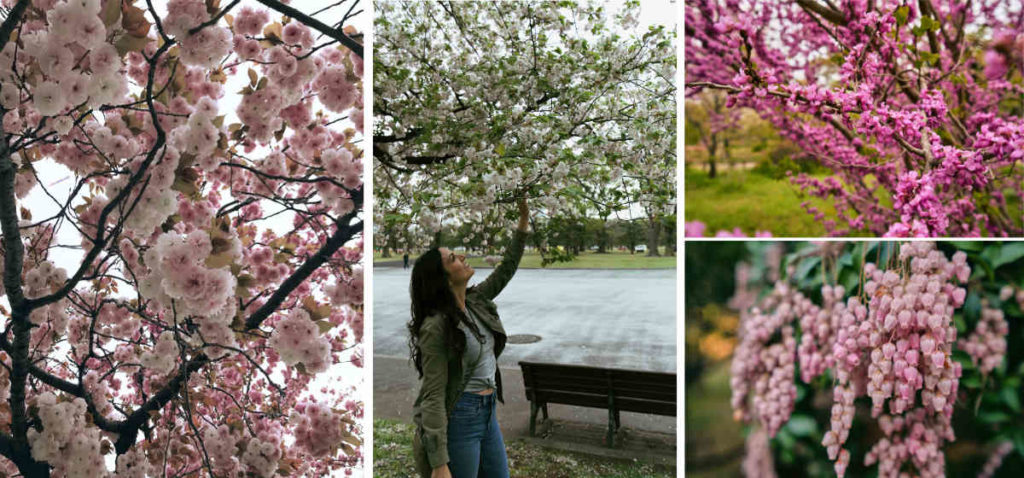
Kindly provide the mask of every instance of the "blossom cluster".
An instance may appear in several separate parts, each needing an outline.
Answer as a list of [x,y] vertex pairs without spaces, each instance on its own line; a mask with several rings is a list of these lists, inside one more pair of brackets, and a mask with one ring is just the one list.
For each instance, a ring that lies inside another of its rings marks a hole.
[[42,426],[42,432],[31,428],[28,432],[28,440],[33,459],[48,462],[59,473],[70,478],[85,478],[106,476],[107,472],[100,446],[100,434],[97,428],[87,426],[85,401],[79,398],[69,401],[59,400],[57,396],[50,392],[45,392],[35,397],[35,403]]
[[294,428],[295,446],[313,457],[324,456],[332,453],[340,447],[345,437],[344,434],[345,426],[342,414],[321,403],[312,401],[307,401],[297,404],[290,418]]
[[981,471],[978,475],[978,478],[991,478],[995,472],[1002,464],[1005,458],[1013,451],[1014,447],[1013,442],[1002,442],[994,449],[988,459],[983,466]]
[[970,356],[973,364],[977,367],[982,374],[987,375],[1002,363],[1007,348],[1006,337],[1009,332],[1009,326],[1006,320],[1002,309],[990,307],[986,302],[982,307],[979,321],[974,329],[967,338],[958,340],[958,347]]
[[[787,421],[792,411],[796,396],[795,378],[796,342],[792,321],[804,313],[811,304],[804,296],[785,283],[779,282],[760,306],[753,309],[741,321],[740,340],[735,350],[731,367],[732,406],[738,419],[758,419],[770,436],[774,437],[779,428]],[[781,339],[772,341],[778,331]],[[747,397],[752,394],[749,404]]]
[[[99,0],[52,2],[52,7],[46,14],[47,25],[35,24],[32,28],[24,30],[21,37],[22,48],[9,41],[0,56],[5,65],[13,65],[16,57],[24,56],[37,59],[42,75],[31,94],[31,108],[20,114],[16,108],[26,102],[26,92],[13,87],[15,79],[13,70],[6,70],[0,77],[0,81],[7,84],[0,99],[6,109],[14,110],[4,116],[5,130],[15,132],[38,121],[40,117],[58,116],[82,105],[93,108],[120,100],[128,93],[128,84],[119,72],[122,65],[120,56],[112,44],[105,42],[109,31],[98,15],[102,6]],[[71,121],[63,120],[61,129],[69,127]]]
[[277,323],[274,331],[268,343],[280,356],[287,365],[293,366],[302,364],[309,373],[318,373],[324,371],[330,364],[330,356],[331,346],[328,340],[320,335],[320,330],[307,311],[301,308],[295,308],[283,319]]
[[1000,289],[999,296],[1000,300],[1005,302],[1012,299],[1016,301],[1020,309],[1024,311],[1024,288],[1016,288],[1011,285],[1006,285]]
[[[851,454],[843,448],[853,422],[856,397],[866,395],[872,399],[872,416],[878,419],[885,436],[866,457],[868,465],[879,463],[879,476],[895,476],[909,463],[923,476],[942,476],[945,470],[941,449],[945,441],[954,439],[950,422],[962,367],[950,357],[957,337],[952,319],[954,310],[963,305],[967,292],[956,284],[965,284],[971,273],[964,252],[956,252],[950,261],[933,243],[915,242],[902,245],[894,268],[882,269],[870,263],[864,265],[863,302],[857,294],[842,301],[847,292],[842,286],[822,286],[823,307],[817,306],[787,283],[777,282],[771,294],[741,319],[740,341],[734,353],[732,368],[733,407],[739,418],[757,418],[771,437],[789,418],[795,396],[793,354],[799,360],[802,380],[807,383],[831,368],[835,380],[830,425],[822,440],[839,476],[844,476]],[[794,341],[794,321],[799,323],[800,343]],[[749,412],[748,393],[754,413]],[[819,253],[830,254],[825,246]]]

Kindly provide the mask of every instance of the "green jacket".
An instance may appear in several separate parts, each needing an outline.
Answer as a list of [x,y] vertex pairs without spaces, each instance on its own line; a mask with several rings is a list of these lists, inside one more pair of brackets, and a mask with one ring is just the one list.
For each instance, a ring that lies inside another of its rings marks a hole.
[[[449,462],[447,447],[447,421],[465,387],[462,358],[445,339],[445,321],[441,313],[425,318],[418,336],[423,372],[420,390],[414,405],[414,421],[416,429],[413,445],[417,468],[422,476],[429,477],[433,469]],[[495,339],[494,352],[497,359],[506,345],[507,336],[500,320],[493,300],[504,288],[516,272],[523,252],[527,233],[516,230],[501,262],[486,280],[466,291],[466,306],[493,334]],[[496,372],[497,396],[503,402],[500,369]]]

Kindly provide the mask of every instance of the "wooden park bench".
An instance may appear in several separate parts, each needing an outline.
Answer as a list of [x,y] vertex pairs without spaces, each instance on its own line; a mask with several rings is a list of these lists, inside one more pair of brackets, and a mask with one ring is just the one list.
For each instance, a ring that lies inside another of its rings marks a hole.
[[554,403],[586,407],[607,409],[609,413],[607,439],[609,448],[614,446],[614,435],[620,426],[619,412],[625,411],[676,417],[676,373],[671,373],[616,369],[589,366],[519,362],[523,375],[527,399],[531,402],[530,435],[535,436],[537,411],[542,411],[544,420],[548,419],[547,403]]

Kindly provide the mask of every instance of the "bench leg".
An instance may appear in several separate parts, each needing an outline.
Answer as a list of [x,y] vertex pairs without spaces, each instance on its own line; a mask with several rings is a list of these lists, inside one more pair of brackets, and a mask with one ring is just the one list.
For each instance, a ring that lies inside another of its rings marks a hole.
[[535,436],[536,426],[536,419],[538,408],[537,402],[533,401],[535,402],[531,402],[531,410],[530,419],[529,432],[531,437]]
[[617,430],[621,427],[620,420],[620,415],[619,410],[616,409],[614,418],[616,431]]
[[614,448],[614,441],[615,429],[614,425],[615,413],[613,409],[609,407],[609,416],[607,438],[609,448]]
[[547,403],[545,402],[542,406],[543,420],[546,421],[548,420],[548,412]]

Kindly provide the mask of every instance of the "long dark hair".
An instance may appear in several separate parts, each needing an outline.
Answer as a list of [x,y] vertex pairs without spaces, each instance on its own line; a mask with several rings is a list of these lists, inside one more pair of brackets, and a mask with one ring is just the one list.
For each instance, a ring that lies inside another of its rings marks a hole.
[[443,258],[438,248],[432,248],[420,256],[413,264],[410,285],[411,307],[411,318],[408,324],[410,357],[420,377],[423,376],[421,351],[419,345],[419,332],[424,321],[428,316],[439,313],[445,317],[445,340],[460,357],[465,348],[465,336],[458,328],[459,322],[464,321],[464,315],[457,305],[454,294],[449,283],[449,276],[443,265]]

